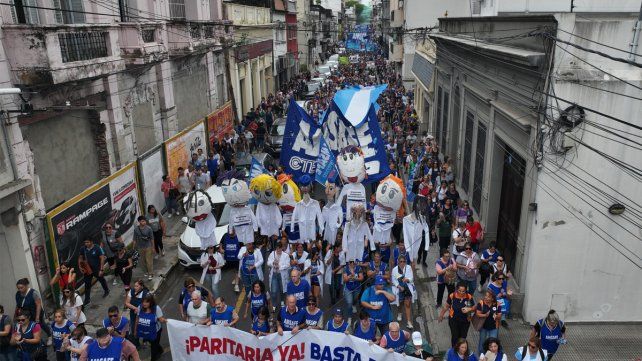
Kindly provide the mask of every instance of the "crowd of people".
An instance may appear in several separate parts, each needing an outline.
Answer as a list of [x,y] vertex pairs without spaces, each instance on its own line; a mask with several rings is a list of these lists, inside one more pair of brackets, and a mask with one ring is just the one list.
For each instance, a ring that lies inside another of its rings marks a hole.
[[[241,318],[251,320],[250,332],[258,336],[289,331],[294,334],[304,329],[316,329],[349,334],[387,349],[425,360],[433,358],[427,342],[415,328],[412,315],[417,298],[414,276],[418,267],[427,267],[427,251],[432,244],[440,248],[435,266],[438,287],[437,300],[440,322],[448,315],[452,346],[444,360],[508,360],[501,344],[499,330],[506,325],[512,291],[508,285],[511,274],[494,242],[485,243],[483,228],[475,218],[468,202],[460,198],[450,157],[441,154],[438,144],[425,132],[420,133],[413,92],[404,87],[401,77],[383,57],[375,53],[363,53],[357,63],[339,66],[304,106],[314,118],[321,118],[336,90],[352,85],[371,85],[385,82],[388,86],[379,99],[379,117],[392,173],[408,184],[412,202],[406,202],[396,215],[389,243],[378,243],[374,252],[365,246],[362,257],[347,261],[342,243],[344,229],[315,233],[310,243],[290,243],[286,232],[278,239],[270,240],[259,237],[255,243],[242,244],[234,231],[225,234],[219,247],[209,247],[199,259],[204,271],[199,281],[187,276],[177,301],[181,320],[198,325],[222,325],[235,328]],[[86,240],[78,261],[78,273],[66,263],[60,266],[51,282],[58,285],[63,292],[52,322],[45,322],[41,297],[24,278],[17,283],[15,322],[0,308],[0,360],[42,360],[48,343],[54,348],[57,360],[120,359],[139,359],[137,348],[143,342],[150,343],[151,360],[157,360],[163,352],[160,342],[166,320],[163,311],[144,283],[154,278],[154,258],[164,257],[163,240],[167,228],[163,218],[179,214],[180,202],[191,190],[209,188],[221,171],[234,168],[234,154],[264,149],[275,118],[283,115],[291,99],[297,99],[306,93],[305,84],[314,74],[305,73],[292,80],[283,90],[260,101],[223,140],[212,144],[212,152],[206,156],[200,148],[175,179],[164,176],[161,189],[166,201],[162,212],[150,205],[145,216],[139,216],[133,239],[133,251],[126,250],[121,236],[108,226],[103,229],[101,242]],[[124,302],[129,317],[122,315],[117,305],[110,307],[100,328],[92,339],[86,332],[84,308],[91,302],[91,289],[94,277],[100,284],[106,297],[111,292],[103,274],[109,267],[120,279],[126,292]],[[546,317],[534,324],[531,339],[514,354],[518,360],[550,360],[560,343],[564,343],[565,325],[552,310]],[[238,271],[232,281],[236,292],[243,290],[246,303],[237,310],[220,293],[223,266]],[[408,252],[409,240],[403,226],[405,216],[412,214],[421,225],[419,253]],[[466,341],[471,323],[480,335],[475,354]],[[374,195],[366,210],[366,234],[372,231],[372,212],[375,202]],[[132,270],[140,262],[145,268],[145,277],[132,283]],[[336,214],[322,204],[324,222],[336,221]],[[80,276],[85,284],[84,299],[75,291]],[[284,171],[272,166],[269,170],[275,177]],[[330,307],[320,307],[323,299],[329,300]],[[475,301],[475,292],[482,295]]]

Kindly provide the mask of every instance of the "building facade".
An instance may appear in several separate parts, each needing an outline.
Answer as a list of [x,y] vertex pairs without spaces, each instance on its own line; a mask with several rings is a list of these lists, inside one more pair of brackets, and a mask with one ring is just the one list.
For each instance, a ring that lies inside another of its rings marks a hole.
[[241,119],[251,108],[255,108],[260,102],[262,97],[267,97],[269,93],[274,92],[273,54],[274,44],[272,38],[273,26],[271,15],[270,1],[236,0],[224,2],[224,6],[226,18],[234,23],[234,46],[229,55],[230,80],[232,85],[238,118]]
[[[169,137],[204,117],[227,101],[223,46],[231,37],[233,29],[222,18],[221,0],[194,2],[179,0],[167,2],[128,1],[127,6],[99,5],[92,1],[74,1],[61,8],[58,1],[44,0],[37,3],[41,8],[29,7],[32,2],[2,7],[0,14],[2,24],[2,85],[21,88],[28,96],[23,96],[34,110],[21,113],[8,113],[7,139],[15,162],[14,181],[29,182],[10,202],[18,213],[16,217],[7,217],[7,224],[23,231],[6,230],[8,248],[21,244],[22,258],[12,253],[10,261],[1,260],[3,265],[13,264],[14,276],[2,280],[2,286],[14,289],[15,278],[30,277],[35,288],[45,288],[49,275],[42,224],[45,211],[71,198],[104,177],[111,174]],[[12,98],[5,110],[15,111],[24,101]],[[14,301],[1,299],[6,308],[12,306]]]
[[[431,88],[420,71],[418,85],[434,96],[430,126],[445,155],[452,157],[462,198],[469,201],[485,228],[485,241],[496,241],[514,276],[513,312],[520,313],[529,323],[544,316],[550,308],[554,309],[567,321],[640,321],[642,313],[639,284],[641,246],[635,203],[639,175],[630,170],[642,168],[641,152],[632,148],[627,136],[642,124],[630,114],[642,114],[641,104],[630,99],[642,84],[642,73],[630,65],[559,42],[564,41],[617,56],[621,54],[600,44],[626,50],[637,16],[630,13],[556,13],[544,15],[440,19],[439,33],[430,35],[436,45],[436,64]],[[608,210],[621,204],[627,209],[621,214]]]

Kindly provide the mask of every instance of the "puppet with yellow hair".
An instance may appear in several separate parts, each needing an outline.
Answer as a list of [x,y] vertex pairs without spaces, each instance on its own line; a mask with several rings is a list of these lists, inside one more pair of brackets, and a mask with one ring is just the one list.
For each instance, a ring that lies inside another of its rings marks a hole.
[[281,185],[273,176],[266,174],[261,174],[251,179],[249,190],[252,195],[258,202],[255,212],[261,235],[271,237],[278,236],[280,226],[282,223],[282,216],[277,203],[283,194]]
[[281,186],[282,190],[282,194],[278,201],[278,204],[282,212],[282,227],[285,231],[291,244],[299,241],[300,237],[298,226],[297,224],[291,230],[289,226],[292,221],[293,212],[296,205],[301,199],[301,194],[297,185],[292,179],[292,175],[280,174],[277,179]]
[[390,236],[392,227],[393,227],[397,212],[402,205],[406,197],[405,188],[401,179],[393,175],[389,175],[381,181],[378,186],[375,194],[376,202],[373,212],[374,223],[373,230],[373,241],[380,252],[384,262],[388,262],[391,251],[392,240]]

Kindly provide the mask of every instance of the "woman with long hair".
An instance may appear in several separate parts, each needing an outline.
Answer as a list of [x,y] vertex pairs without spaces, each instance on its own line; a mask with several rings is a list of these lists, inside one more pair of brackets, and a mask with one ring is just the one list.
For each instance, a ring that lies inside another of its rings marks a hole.
[[66,339],[63,343],[63,347],[70,352],[70,361],[78,361],[82,353],[88,346],[93,340],[92,338],[87,335],[87,332],[84,326],[79,326],[71,332],[71,336]]
[[270,334],[270,327],[269,320],[270,314],[269,310],[265,305],[259,308],[256,316],[254,316],[252,326],[251,333],[257,336],[265,336]]
[[467,340],[463,338],[459,338],[453,347],[447,351],[444,361],[476,361],[478,360],[475,354],[470,351]]
[[502,348],[500,340],[494,337],[490,337],[484,342],[482,351],[479,357],[480,361],[489,361],[493,360],[496,361],[508,361],[508,357],[504,352]]
[[484,342],[490,338],[497,338],[499,325],[502,313],[501,308],[498,304],[494,294],[490,291],[486,291],[483,299],[478,302],[476,313],[477,318],[483,319],[483,323],[480,325],[479,334],[478,352],[481,353],[483,349]]
[[114,270],[115,277],[120,277],[123,283],[125,291],[129,291],[134,267],[132,255],[126,251],[123,245],[117,244],[114,248],[115,252],[114,263],[110,268]]
[[167,323],[160,306],[156,304],[154,296],[149,292],[142,300],[141,304],[138,309],[138,313],[134,328],[134,334],[136,338],[144,339],[142,340],[151,343],[151,360],[155,361],[159,359],[163,352],[163,348],[160,346],[160,342],[162,331],[161,323]]
[[257,280],[252,283],[251,292],[247,296],[247,300],[245,309],[244,318],[247,318],[248,314],[248,310],[251,308],[252,319],[256,318],[261,307],[268,307],[270,310],[270,298],[269,294],[266,290],[265,284],[261,280]]
[[77,294],[73,286],[68,284],[68,287],[63,290],[63,296],[62,305],[65,312],[66,318],[74,324],[74,326],[84,325],[86,321],[86,317],[82,309],[83,307],[83,301],[81,296]]
[[154,245],[157,259],[158,255],[163,256],[165,255],[163,245],[163,238],[165,235],[166,230],[166,226],[165,222],[163,218],[155,207],[155,206],[150,204],[147,208],[147,221],[149,225],[152,229],[154,237]]
[[[59,267],[57,267],[54,277],[49,282],[50,286],[55,286],[53,285],[58,284],[60,291],[66,289],[68,285],[76,286],[76,274],[74,268],[71,268],[68,262],[62,262]],[[61,294],[61,301],[62,299],[62,292]]]
[[[145,285],[143,279],[138,279],[140,280],[135,281],[133,287],[126,293],[125,300],[125,307],[130,310],[130,334],[134,335],[135,323],[136,318],[139,306],[141,305],[143,299],[149,292]],[[136,346],[138,342],[134,339]]]
[[323,263],[320,258],[319,252],[315,249],[312,249],[310,252],[309,258],[305,260],[303,273],[311,286],[311,294],[315,296],[318,300],[322,293],[321,281],[322,282],[324,271],[324,267]]

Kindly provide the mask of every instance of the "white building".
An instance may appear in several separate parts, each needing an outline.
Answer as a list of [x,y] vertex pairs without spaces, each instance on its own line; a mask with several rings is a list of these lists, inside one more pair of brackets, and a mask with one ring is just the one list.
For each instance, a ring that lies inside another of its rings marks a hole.
[[[642,105],[639,99],[642,76],[640,68],[580,49],[575,45],[627,59],[640,3],[616,2],[610,3],[618,12],[553,13],[549,15],[507,16],[450,18],[440,20],[440,32],[430,36],[436,43],[436,65],[429,90],[435,105],[429,110],[430,126],[446,155],[453,157],[461,196],[470,202],[486,230],[486,242],[494,239],[508,262],[518,292],[513,301],[513,312],[520,313],[530,322],[542,317],[553,307],[567,321],[642,321],[642,310],[640,280],[642,261],[642,237],[639,188],[642,153],[635,142],[641,123]],[[506,2],[496,0],[493,5],[501,10]],[[622,214],[612,214],[622,207],[626,208]]]

